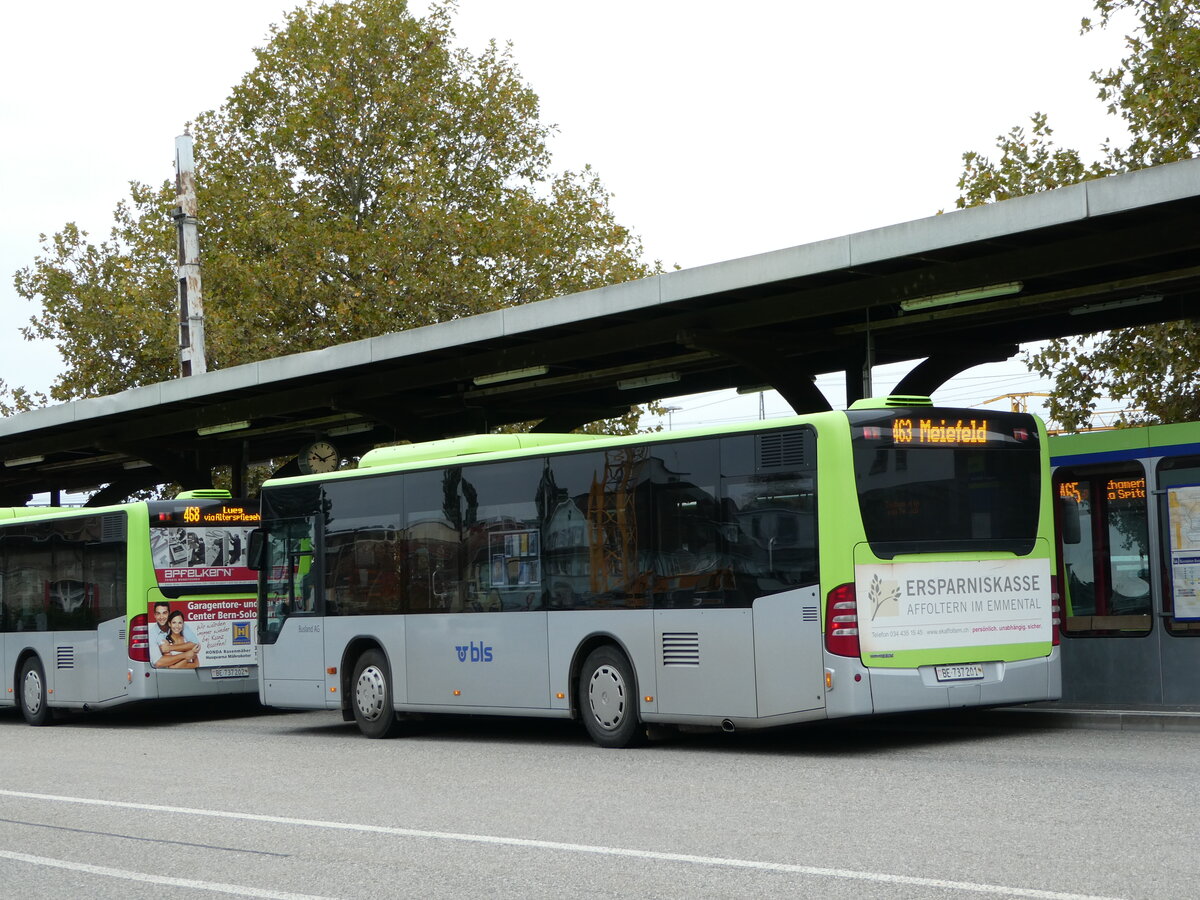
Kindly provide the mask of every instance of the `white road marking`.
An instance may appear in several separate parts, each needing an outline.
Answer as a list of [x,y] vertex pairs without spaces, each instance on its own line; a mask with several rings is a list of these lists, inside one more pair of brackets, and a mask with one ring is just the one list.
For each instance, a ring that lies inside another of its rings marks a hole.
[[436,831],[268,815],[54,795],[0,789],[0,796],[16,798],[218,818],[225,819],[406,837],[559,851],[699,865],[924,887],[1043,900],[1122,900],[1120,898],[990,884],[743,859],[706,856],[510,837]]
[[152,884],[211,891],[245,897],[262,898],[266,900],[329,900],[309,895],[275,891],[251,887],[158,875],[70,861],[0,850],[0,859],[6,859],[38,866],[50,867]]

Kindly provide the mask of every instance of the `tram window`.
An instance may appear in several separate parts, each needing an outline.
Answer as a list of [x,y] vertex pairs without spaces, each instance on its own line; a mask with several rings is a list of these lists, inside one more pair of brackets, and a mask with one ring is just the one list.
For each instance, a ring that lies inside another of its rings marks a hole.
[[1200,556],[1200,456],[1165,458],[1159,463],[1157,474],[1160,532],[1162,552],[1161,568],[1164,587],[1164,608],[1168,632],[1177,636],[1200,636],[1200,591],[1196,582],[1200,580],[1200,568],[1191,561]]
[[1078,543],[1059,542],[1066,587],[1066,614],[1063,625],[1066,633],[1073,635],[1139,636],[1150,631],[1152,604],[1145,477],[1141,468],[1136,465],[1098,468],[1059,469],[1054,483],[1062,503],[1061,515],[1078,517]]

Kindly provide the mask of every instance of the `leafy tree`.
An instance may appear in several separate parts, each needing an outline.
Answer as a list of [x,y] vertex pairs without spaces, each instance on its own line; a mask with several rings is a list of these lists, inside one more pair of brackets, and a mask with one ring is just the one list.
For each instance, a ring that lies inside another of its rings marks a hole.
[[4,380],[0,378],[0,417],[7,417],[20,412],[24,412],[45,404],[46,400],[45,396],[39,393],[31,393],[22,387],[10,388]]
[[[348,0],[322,5],[310,0],[272,28],[255,64],[219,109],[201,114],[194,123],[208,367],[215,369],[438,322],[645,276],[641,242],[614,219],[609,195],[594,172],[552,171],[536,95],[522,79],[508,49],[492,43],[477,56],[453,45],[453,0],[433,7],[424,19],[411,15],[404,0]],[[177,311],[174,290],[174,188],[132,183],[130,202],[118,205],[108,240],[96,244],[71,223],[42,243],[42,253],[15,277],[18,293],[43,305],[23,333],[56,342],[68,365],[51,390],[53,400],[95,396],[176,376]]]
[[[1082,20],[1082,33],[1112,26],[1119,16],[1133,14],[1138,24],[1126,38],[1127,55],[1114,68],[1090,74],[1109,113],[1121,119],[1128,133],[1128,144],[1104,143],[1099,160],[1086,165],[1077,151],[1054,146],[1045,114],[1032,116],[1030,133],[1017,126],[997,139],[998,161],[974,152],[965,153],[957,206],[961,208],[1049,189],[1066,184],[1192,157],[1200,151],[1200,3],[1195,0],[1094,0],[1098,18]],[[1044,349],[1026,356],[1030,369],[1055,381],[1048,412],[1068,429],[1085,427],[1102,396],[1126,405],[1125,421],[1169,422],[1200,418],[1196,371],[1200,356],[1200,330],[1194,322],[1186,321],[1052,340]]]

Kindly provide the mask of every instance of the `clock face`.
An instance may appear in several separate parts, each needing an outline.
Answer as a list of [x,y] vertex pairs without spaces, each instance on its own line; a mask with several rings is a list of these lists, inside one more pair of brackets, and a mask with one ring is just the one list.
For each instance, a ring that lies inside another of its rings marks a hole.
[[338,451],[330,442],[323,440],[318,440],[304,446],[296,459],[301,472],[305,474],[324,473],[336,470],[340,461]]

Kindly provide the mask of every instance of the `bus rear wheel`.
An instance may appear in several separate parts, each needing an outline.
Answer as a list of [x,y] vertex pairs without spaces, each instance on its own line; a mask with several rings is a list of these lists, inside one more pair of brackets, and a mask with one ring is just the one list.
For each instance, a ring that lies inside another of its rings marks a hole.
[[579,709],[587,732],[595,743],[605,748],[625,748],[639,745],[645,741],[637,711],[637,691],[632,666],[624,653],[610,645],[597,648],[588,655],[582,669],[579,684]]
[[48,694],[43,666],[37,656],[30,656],[23,664],[19,680],[19,701],[23,717],[28,724],[38,726],[49,724],[51,720],[51,714],[48,704]]
[[393,705],[390,669],[386,658],[380,650],[372,649],[362,654],[355,665],[352,684],[352,701],[355,720],[361,732],[369,738],[385,738],[395,736],[399,730],[399,720]]

